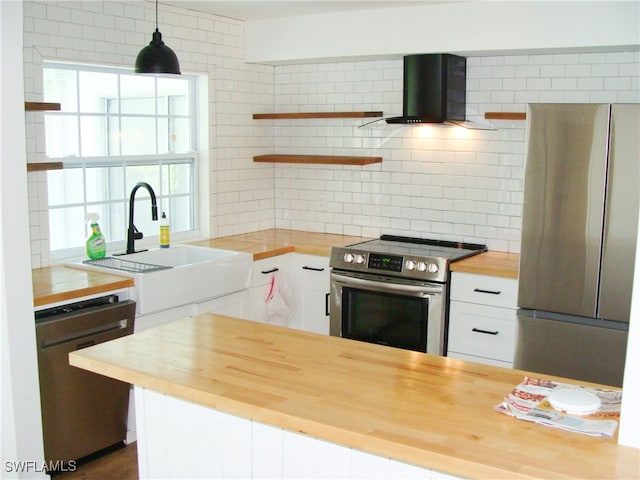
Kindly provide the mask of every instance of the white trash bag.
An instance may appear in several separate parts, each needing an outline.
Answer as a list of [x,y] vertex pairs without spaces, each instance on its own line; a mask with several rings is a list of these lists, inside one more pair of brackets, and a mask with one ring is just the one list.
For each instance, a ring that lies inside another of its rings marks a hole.
[[293,291],[291,284],[287,276],[279,270],[272,274],[270,289],[265,300],[265,322],[271,324],[283,326],[289,326],[293,317],[295,310],[295,303]]

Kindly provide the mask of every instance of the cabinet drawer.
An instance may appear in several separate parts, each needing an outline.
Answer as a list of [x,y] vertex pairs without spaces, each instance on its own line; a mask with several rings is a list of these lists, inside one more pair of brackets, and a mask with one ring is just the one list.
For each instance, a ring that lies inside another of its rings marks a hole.
[[515,309],[500,308],[454,301],[450,305],[450,317],[448,333],[448,350],[452,352],[494,359],[506,362],[512,362],[515,350],[517,322]]
[[251,286],[253,287],[266,284],[270,282],[274,271],[279,270],[289,275],[291,268],[291,255],[286,254],[254,261],[252,267],[252,275]]
[[497,366],[510,369],[514,367],[512,362],[507,362],[490,358],[480,357],[454,352],[448,352],[447,355],[450,358],[454,358],[470,362],[481,363],[481,364]]
[[508,278],[453,272],[451,279],[450,299],[479,304],[510,308],[516,308],[517,300],[517,280]]
[[329,262],[329,258],[324,256],[311,255],[305,254],[295,254],[293,264],[293,275],[297,287],[319,290],[328,292],[330,282],[329,277],[330,273]]

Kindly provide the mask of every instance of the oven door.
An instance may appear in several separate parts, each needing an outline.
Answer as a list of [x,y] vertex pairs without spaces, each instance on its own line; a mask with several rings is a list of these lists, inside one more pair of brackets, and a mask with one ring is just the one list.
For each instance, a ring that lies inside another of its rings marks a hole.
[[410,281],[375,275],[332,271],[331,278],[330,334],[342,337],[438,355],[444,355],[445,310],[443,300],[446,288],[444,284]]

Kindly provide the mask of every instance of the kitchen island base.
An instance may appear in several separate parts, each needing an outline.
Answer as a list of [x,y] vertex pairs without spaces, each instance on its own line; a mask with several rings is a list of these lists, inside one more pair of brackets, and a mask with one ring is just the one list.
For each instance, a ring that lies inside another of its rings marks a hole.
[[311,478],[354,479],[394,478],[447,480],[461,478],[406,463],[368,453],[319,439],[312,436],[264,424],[140,387],[134,387],[137,416],[139,479],[189,479],[270,478],[293,479]]

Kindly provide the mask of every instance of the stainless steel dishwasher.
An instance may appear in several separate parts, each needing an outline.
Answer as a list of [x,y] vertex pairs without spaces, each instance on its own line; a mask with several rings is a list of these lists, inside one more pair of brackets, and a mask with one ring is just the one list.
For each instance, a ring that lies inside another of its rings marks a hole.
[[129,394],[130,386],[125,383],[74,367],[69,365],[68,354],[76,350],[127,335],[133,332],[135,316],[135,302],[130,300],[119,301],[115,294],[102,297],[37,311],[35,317],[45,459],[50,462],[70,462],[123,442],[126,437]]

